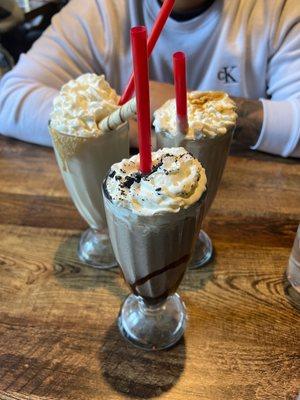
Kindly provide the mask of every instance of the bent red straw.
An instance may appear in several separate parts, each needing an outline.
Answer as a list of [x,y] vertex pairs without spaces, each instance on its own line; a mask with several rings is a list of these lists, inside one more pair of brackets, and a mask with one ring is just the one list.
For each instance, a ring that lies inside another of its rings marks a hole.
[[138,131],[138,135],[140,158],[140,170],[144,175],[150,172],[152,167],[151,152],[151,140],[150,109],[149,82],[147,46],[147,32],[145,26],[139,26],[131,29],[131,35],[132,55],[134,75],[134,81],[136,92],[137,109]]
[[[155,45],[168,18],[174,6],[175,0],[165,0],[162,6],[155,22],[148,40],[147,52],[149,58]],[[118,105],[122,105],[131,99],[133,95],[134,91],[134,83],[133,72],[130,77],[129,81],[121,98]]]
[[181,134],[186,134],[188,129],[187,106],[187,95],[186,72],[186,57],[184,52],[177,52],[173,54],[173,60],[174,78],[176,98],[176,108],[178,129]]

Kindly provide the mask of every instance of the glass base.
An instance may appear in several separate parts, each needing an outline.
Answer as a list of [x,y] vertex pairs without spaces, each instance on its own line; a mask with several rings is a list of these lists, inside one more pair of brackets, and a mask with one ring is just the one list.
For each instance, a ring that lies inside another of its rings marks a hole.
[[213,253],[213,247],[212,242],[210,238],[205,231],[201,230],[200,231],[197,241],[196,240],[195,248],[193,256],[189,265],[189,269],[195,269],[205,265],[207,263],[211,260]]
[[296,261],[291,255],[289,262],[288,267],[286,272],[287,278],[292,287],[299,293],[300,293],[300,262]]
[[118,319],[118,324],[120,331],[124,337],[134,345],[145,350],[160,350],[168,348],[176,344],[180,339],[185,331],[187,316],[185,306],[179,295],[175,293],[159,304],[154,305],[150,305],[144,302],[142,298],[132,294],[128,296],[121,307]]
[[111,268],[117,266],[117,262],[114,255],[109,236],[106,229],[100,231],[95,229],[89,228],[82,234],[79,242],[78,247],[77,253],[80,260],[89,265],[96,268],[103,269]]

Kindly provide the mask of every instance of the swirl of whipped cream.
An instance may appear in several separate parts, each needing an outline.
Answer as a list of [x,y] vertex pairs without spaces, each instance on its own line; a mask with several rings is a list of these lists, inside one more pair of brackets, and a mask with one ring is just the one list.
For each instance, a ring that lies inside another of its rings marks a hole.
[[[236,123],[237,115],[235,102],[224,92],[215,92],[211,91],[205,92],[197,91],[189,92],[187,97],[188,121],[189,127],[187,137],[191,138],[212,137],[225,134],[229,128],[233,127]],[[154,120],[153,124],[156,132],[166,131],[176,136],[177,131],[176,108],[175,98],[167,101],[164,105],[154,112]]]
[[88,73],[80,76],[75,80],[71,80],[62,87],[58,96],[54,99],[52,111],[50,115],[50,127],[62,133],[71,135],[84,137],[97,136],[102,133],[98,126],[99,121],[100,121],[118,108],[118,97],[114,89],[111,88],[109,84],[105,79],[104,75],[99,76],[92,73]]
[[152,171],[146,175],[142,175],[139,170],[139,155],[135,155],[129,159],[124,159],[120,162],[112,165],[106,181],[106,189],[113,204],[129,209],[139,215],[147,216],[169,212],[175,213],[187,208],[199,200],[206,188],[207,181],[205,171],[198,160],[196,159],[182,147],[176,148],[164,148],[152,153]]

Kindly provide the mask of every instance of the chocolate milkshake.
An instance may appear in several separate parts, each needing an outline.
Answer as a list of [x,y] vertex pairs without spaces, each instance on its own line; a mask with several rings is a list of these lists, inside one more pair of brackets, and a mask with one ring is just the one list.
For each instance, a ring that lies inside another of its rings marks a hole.
[[123,271],[125,279],[132,289],[134,293],[141,296],[148,301],[154,302],[166,297],[176,291],[192,253],[194,238],[200,227],[201,213],[203,201],[199,207],[199,200],[205,190],[206,182],[205,171],[195,159],[182,148],[174,148],[160,150],[153,154],[153,165],[152,172],[146,176],[142,176],[138,171],[139,157],[135,156],[112,166],[106,182],[106,188],[105,205],[110,235],[116,257]]
[[[143,347],[152,346],[154,342],[158,348],[169,347],[169,335],[164,336],[165,346],[154,341],[160,340],[163,331],[169,329],[170,318],[175,321],[177,317],[186,313],[178,295],[174,295],[182,279],[193,250],[195,238],[200,229],[203,215],[206,186],[206,178],[205,171],[199,162],[183,148],[166,148],[152,153],[153,166],[150,173],[143,176],[139,171],[139,156],[134,156],[112,166],[104,185],[104,201],[108,225],[113,248],[117,259],[122,269],[124,277],[134,294],[126,300],[120,314],[122,333],[131,340],[133,336],[139,336],[140,326],[136,329],[131,325],[132,313],[136,313],[136,319],[145,319],[143,310],[151,308],[152,317],[143,322],[144,329],[149,329],[157,334],[156,339],[154,333],[149,340],[149,333],[144,332]],[[178,314],[165,316],[162,308],[165,303]],[[163,325],[164,318],[169,320]],[[184,329],[182,325],[181,335]]]
[[[207,213],[216,195],[222,176],[228,155],[236,122],[237,117],[235,104],[225,92],[203,92],[195,91],[188,94],[188,102],[187,106],[188,114],[188,130],[185,136],[178,131],[177,127],[175,99],[169,100],[159,109],[154,114],[154,124],[157,140],[157,148],[169,147],[179,145],[185,148],[199,160],[205,169],[207,177],[208,186],[205,213]],[[197,254],[195,260],[193,261],[195,266],[200,266],[209,260],[212,254],[212,245],[210,239],[204,231],[201,231],[201,236],[202,244],[198,240],[197,247]]]
[[66,186],[77,209],[90,227],[81,237],[78,252],[79,257],[84,261],[94,266],[101,267],[110,267],[116,264],[108,236],[105,214],[102,197],[97,188],[104,178],[111,165],[125,157],[128,157],[129,151],[128,124],[124,124],[111,132],[102,132],[97,125],[102,119],[118,108],[118,97],[115,91],[109,86],[104,77],[93,74],[85,74],[63,86],[58,97],[54,101],[49,128],[52,136],[56,157]]

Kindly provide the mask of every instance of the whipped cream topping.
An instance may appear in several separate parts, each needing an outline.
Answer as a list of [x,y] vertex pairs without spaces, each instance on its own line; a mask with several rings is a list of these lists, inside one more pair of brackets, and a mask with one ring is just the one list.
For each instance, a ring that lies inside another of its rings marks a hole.
[[50,127],[59,132],[75,136],[87,137],[100,135],[102,133],[97,124],[104,118],[118,108],[118,102],[119,98],[116,93],[105,79],[104,75],[99,76],[92,73],[87,73],[63,85],[58,96],[54,99],[52,111],[50,115]]
[[182,147],[176,148],[164,148],[152,153],[152,171],[146,175],[142,175],[139,169],[140,157],[136,155],[128,159],[124,159],[120,162],[112,165],[106,181],[106,190],[112,202],[121,207],[129,209],[137,214],[146,216],[169,212],[175,213],[187,208],[199,200],[206,188],[207,181],[205,171],[198,160],[196,159]]
[[[188,121],[189,127],[187,134],[188,138],[213,137],[225,134],[228,130],[236,124],[237,115],[235,102],[224,92],[216,92],[210,91],[206,92],[196,91],[188,93],[187,98]],[[167,101],[164,105],[154,112],[154,120],[153,124],[156,132],[166,131],[173,135],[177,135],[176,105],[175,98]]]

